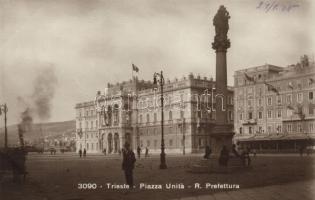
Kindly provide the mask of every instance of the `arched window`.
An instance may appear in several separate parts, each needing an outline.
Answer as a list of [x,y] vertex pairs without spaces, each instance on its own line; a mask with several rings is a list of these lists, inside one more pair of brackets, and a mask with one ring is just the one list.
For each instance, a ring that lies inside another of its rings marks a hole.
[[149,123],[150,121],[150,115],[148,113],[146,116],[146,122]]
[[140,115],[139,118],[139,123],[142,123],[142,115]]
[[85,124],[85,128],[87,131],[88,127],[88,121],[86,121]]
[[119,121],[119,106],[116,104],[115,103],[114,110],[114,124],[116,124],[117,125]]
[[184,118],[184,111],[182,109],[180,112],[181,119]]

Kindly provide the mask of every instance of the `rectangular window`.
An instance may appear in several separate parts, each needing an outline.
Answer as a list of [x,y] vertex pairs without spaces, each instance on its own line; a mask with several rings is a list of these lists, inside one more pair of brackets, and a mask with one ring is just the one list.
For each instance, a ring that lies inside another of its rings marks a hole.
[[292,132],[292,126],[293,125],[289,124],[287,126],[287,132],[290,132],[288,133]]
[[303,99],[303,97],[302,93],[298,93],[297,96],[297,101],[298,103],[302,103]]
[[267,130],[268,128],[268,133],[271,133],[272,131],[272,126],[268,126]]
[[240,116],[240,120],[243,120],[243,114],[241,112],[239,118]]
[[86,120],[85,125],[85,129],[88,130],[88,122]]
[[248,99],[248,106],[251,106],[252,104],[252,100],[250,99]]
[[282,125],[280,124],[278,125],[277,126],[277,133],[281,133],[282,131]]
[[311,123],[309,125],[309,132],[312,133],[313,133],[314,129],[314,125],[315,124]]
[[272,111],[270,110],[268,110],[268,115],[267,113],[268,118],[272,118]]
[[281,105],[282,101],[282,99],[280,95],[278,96],[277,97],[277,104],[280,105]]
[[287,104],[291,104],[292,102],[292,94],[288,94],[287,97],[286,102],[287,100]]
[[169,146],[172,146],[173,144],[173,140],[171,138],[169,141]]
[[149,123],[150,121],[150,117],[148,113],[146,116],[146,122]]
[[293,110],[288,108],[287,111],[287,117],[291,117],[293,114]]
[[277,118],[281,118],[282,116],[282,110],[277,110]]
[[139,118],[139,122],[142,123],[142,115],[140,115]]
[[258,133],[262,133],[263,131],[261,126],[259,126]]
[[313,98],[313,92],[309,92],[309,100],[313,100],[314,96]]
[[267,102],[268,106],[271,106],[272,104],[272,98],[270,97],[268,97]]
[[249,112],[248,115],[248,119],[252,119],[253,117],[253,116],[252,112]]
[[233,115],[232,111],[229,111],[229,120],[232,121],[233,119]]
[[249,127],[249,134],[252,134],[253,130],[252,131],[252,127]]
[[258,101],[259,106],[262,106],[262,99],[260,97]]
[[297,126],[297,130],[298,132],[302,132],[303,131],[302,128],[301,124],[298,124]]
[[154,140],[154,149],[158,148],[157,147],[157,140]]
[[259,111],[258,116],[259,119],[262,119],[262,111]]

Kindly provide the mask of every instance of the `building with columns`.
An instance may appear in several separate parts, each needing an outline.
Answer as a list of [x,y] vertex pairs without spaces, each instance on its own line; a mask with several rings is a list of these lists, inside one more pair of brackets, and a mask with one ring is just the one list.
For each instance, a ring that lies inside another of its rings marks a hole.
[[[160,90],[154,84],[149,81],[139,81],[137,78],[129,81],[115,84],[108,84],[106,89],[102,92],[98,92],[95,100],[89,102],[79,103],[75,106],[76,112],[77,146],[77,150],[86,148],[87,152],[102,152],[105,148],[107,153],[119,153],[125,142],[129,142],[134,150],[139,146],[143,149],[148,146],[150,153],[161,153],[161,117]],[[214,81],[205,77],[191,75],[178,79],[172,81],[166,80],[164,87],[164,127],[165,149],[166,153],[191,153],[204,151],[205,145],[215,146],[215,141],[210,137],[212,130],[216,124],[216,102],[226,102],[222,104],[226,110],[227,126],[233,126],[233,92],[231,88],[228,88],[228,95],[224,97],[219,96],[216,91],[216,85]]]
[[[211,79],[196,77],[192,74],[179,80],[165,81],[161,71],[160,78],[163,86],[159,87],[149,81],[139,81],[135,79],[125,82],[119,83],[115,85],[109,84],[103,93],[99,91],[94,102],[95,109],[92,108],[92,102],[89,102],[76,105],[77,115],[77,133],[78,137],[77,144],[78,149],[85,147],[88,152],[94,152],[106,150],[109,153],[119,153],[125,142],[130,143],[132,148],[143,147],[149,148],[151,152],[159,152],[165,148],[166,153],[192,153],[202,151],[209,144],[213,153],[218,155],[223,147],[231,148],[232,144],[232,138],[234,134],[233,125],[233,90],[227,86],[227,50],[231,45],[230,40],[227,35],[229,28],[228,22],[230,18],[229,13],[222,4],[213,19],[213,24],[215,28],[215,36],[211,46],[215,50],[216,58],[216,82]],[[164,107],[161,101],[161,93],[163,93]],[[133,69],[138,71],[137,67],[133,65]],[[90,117],[88,113],[94,113]],[[82,113],[87,114],[82,117]],[[161,139],[164,134],[164,140]],[[94,124],[98,126],[92,126]]]
[[314,96],[315,90],[315,69],[314,62],[309,62],[307,56],[302,56],[299,63],[285,67],[281,67],[267,64],[236,71],[234,77],[235,80],[234,95],[235,104],[234,109],[235,117],[234,125],[236,134],[234,137],[234,141],[242,145],[249,146],[263,152],[275,152],[273,151],[291,152],[296,151],[302,147],[313,146],[315,137],[315,114],[314,116],[315,100]]

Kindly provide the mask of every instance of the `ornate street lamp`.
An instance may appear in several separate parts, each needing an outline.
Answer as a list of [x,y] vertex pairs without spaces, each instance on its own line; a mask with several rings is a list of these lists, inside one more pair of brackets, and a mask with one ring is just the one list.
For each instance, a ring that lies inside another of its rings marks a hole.
[[161,90],[161,146],[160,163],[160,169],[165,169],[167,168],[165,156],[166,156],[165,153],[164,135],[164,111],[163,109],[164,105],[163,90],[164,82],[163,71],[159,72],[161,73],[154,73],[153,79],[153,83],[156,85],[159,83]]
[[4,146],[6,150],[8,146],[8,142],[7,127],[7,116],[8,108],[6,104],[2,104],[1,106],[0,104],[0,114],[1,116],[2,112],[4,113],[4,117],[5,129],[5,137],[4,142],[5,140]]

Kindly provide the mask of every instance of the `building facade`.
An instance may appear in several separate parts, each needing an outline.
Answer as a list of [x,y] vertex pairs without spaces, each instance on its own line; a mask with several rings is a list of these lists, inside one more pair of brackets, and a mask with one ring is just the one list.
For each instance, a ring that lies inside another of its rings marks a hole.
[[[161,89],[149,81],[141,81],[134,79],[129,81],[115,84],[108,84],[104,92],[98,92],[94,101],[76,104],[77,150],[86,148],[87,152],[101,152],[106,149],[106,153],[119,153],[125,142],[129,142],[134,150],[139,146],[143,149],[148,147],[150,153],[161,153]],[[229,126],[233,126],[233,92],[231,88],[228,89],[228,95],[225,97],[216,94],[215,83],[212,79],[204,78],[191,74],[181,79],[176,79],[172,81],[166,80],[163,93],[164,99],[164,133],[165,149],[166,153],[191,153],[203,151],[206,145],[210,145],[215,142],[210,137],[211,131],[216,123],[216,102],[221,101],[226,101],[226,108],[222,108],[226,111]]]
[[272,152],[275,151],[292,152],[307,146],[313,146],[315,135],[315,117],[314,113],[315,103],[314,95],[315,91],[315,68],[314,63],[309,63],[308,58],[304,55],[299,63],[285,67],[280,67],[268,64],[261,66],[244,69],[235,72],[234,102],[235,102],[234,108],[235,118],[234,124],[235,132],[234,141],[242,145],[250,146],[260,151]]

